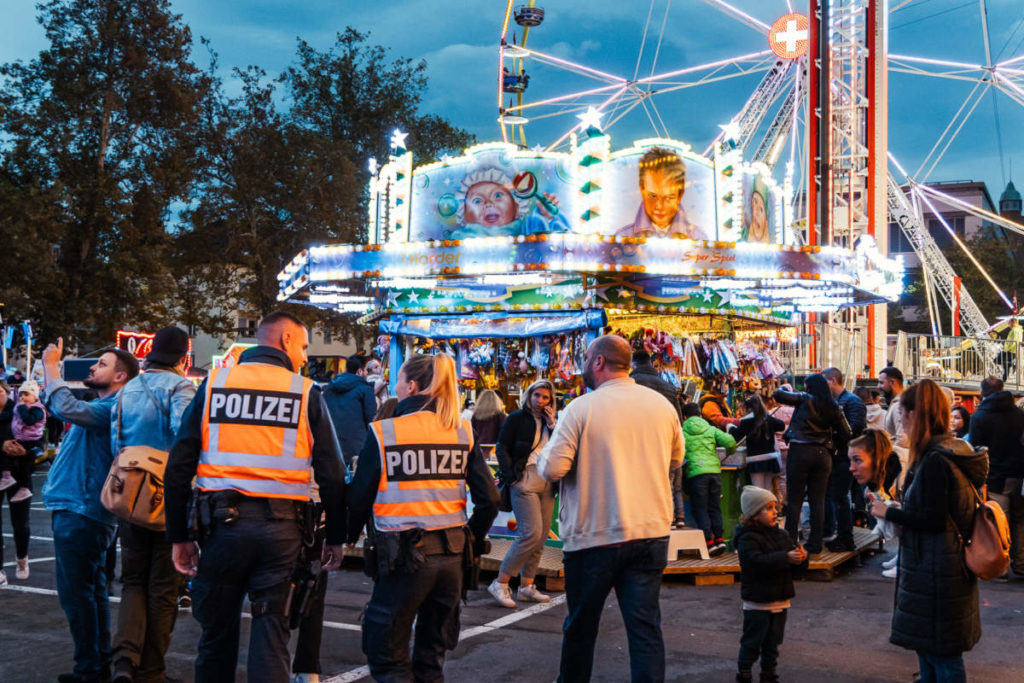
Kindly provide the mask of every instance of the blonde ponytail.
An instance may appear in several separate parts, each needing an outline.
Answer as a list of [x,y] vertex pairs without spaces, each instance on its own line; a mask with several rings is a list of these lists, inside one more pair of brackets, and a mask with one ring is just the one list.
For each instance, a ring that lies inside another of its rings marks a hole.
[[435,412],[445,428],[453,430],[459,428],[460,410],[456,381],[455,365],[451,357],[443,353],[433,356],[433,376],[426,393],[430,396],[434,403]]

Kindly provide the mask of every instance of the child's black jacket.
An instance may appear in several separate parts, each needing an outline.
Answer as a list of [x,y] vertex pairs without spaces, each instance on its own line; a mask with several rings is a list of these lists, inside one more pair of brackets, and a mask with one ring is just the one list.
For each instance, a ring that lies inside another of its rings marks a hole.
[[[753,522],[737,526],[733,541],[738,553],[741,569],[741,598],[747,602],[764,603],[783,601],[795,596],[792,571],[796,566],[790,564],[787,553],[796,547],[786,532],[776,527],[766,527]],[[806,567],[806,562],[799,566]]]

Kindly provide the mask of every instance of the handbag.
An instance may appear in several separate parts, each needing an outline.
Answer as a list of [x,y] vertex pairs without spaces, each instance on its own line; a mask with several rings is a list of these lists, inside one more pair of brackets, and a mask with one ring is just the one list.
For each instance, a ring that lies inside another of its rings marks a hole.
[[990,580],[1005,574],[1009,568],[1010,531],[1006,515],[999,504],[991,500],[983,500],[975,487],[968,481],[977,501],[973,523],[973,530],[970,538],[965,540],[962,533],[957,528],[964,550],[967,567],[981,580]]
[[[114,459],[101,492],[101,502],[106,509],[122,520],[155,531],[165,531],[165,513],[163,480],[169,452],[142,445],[123,447]],[[163,414],[169,417],[169,411],[164,409],[148,387],[144,379],[140,377],[140,381],[149,397]],[[117,436],[121,438],[123,390],[118,398]]]
[[514,483],[507,483],[503,480],[501,480],[498,485],[500,496],[498,508],[499,512],[512,512],[511,491]]

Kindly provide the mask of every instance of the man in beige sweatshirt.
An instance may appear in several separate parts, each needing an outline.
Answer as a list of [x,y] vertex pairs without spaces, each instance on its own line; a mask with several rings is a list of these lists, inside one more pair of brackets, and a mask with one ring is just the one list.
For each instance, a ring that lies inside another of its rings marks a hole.
[[659,394],[629,379],[631,356],[629,344],[620,336],[606,335],[589,344],[582,376],[587,387],[596,390],[573,401],[562,414],[537,464],[539,474],[550,482],[560,481],[559,529],[563,539],[568,615],[564,625],[559,681],[588,681],[591,676],[594,649],[604,602],[614,587],[629,641],[631,680],[664,681],[665,655],[660,623],[659,593],[667,558],[668,540],[673,514],[669,470],[683,464],[683,438],[678,417],[670,404]]

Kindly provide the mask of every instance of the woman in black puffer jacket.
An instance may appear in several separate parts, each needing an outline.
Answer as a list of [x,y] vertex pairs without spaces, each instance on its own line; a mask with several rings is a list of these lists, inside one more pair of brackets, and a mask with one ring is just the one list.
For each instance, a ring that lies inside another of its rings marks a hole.
[[962,537],[970,535],[976,501],[974,488],[984,484],[988,469],[988,456],[984,450],[974,451],[970,445],[950,434],[950,407],[940,387],[930,379],[907,388],[901,396],[903,426],[910,440],[910,462],[906,480],[902,509],[887,507],[881,502],[872,503],[871,513],[901,526],[897,584],[890,642],[916,651],[919,656],[921,681],[966,682],[962,653],[972,648],[981,635],[977,580],[966,566]]
[[521,581],[517,596],[522,600],[547,603],[551,598],[539,592],[534,583],[535,576],[550,527],[554,503],[554,487],[537,473],[536,461],[540,451],[547,442],[555,423],[554,390],[552,383],[546,380],[540,380],[530,385],[523,393],[519,410],[512,412],[502,425],[497,440],[496,453],[501,477],[506,486],[512,486],[511,499],[519,533],[503,561],[497,577],[487,589],[500,605],[511,608],[515,606],[508,584],[511,577],[520,573]]
[[774,393],[773,398],[779,403],[796,407],[784,438],[790,444],[786,466],[787,488],[787,507],[785,528],[793,541],[797,543],[801,507],[805,489],[810,509],[810,534],[805,548],[810,555],[822,552],[825,503],[828,482],[836,440],[849,440],[852,433],[843,413],[833,398],[827,382],[822,375],[815,373],[805,379],[806,393],[796,393],[786,390],[787,384]]

